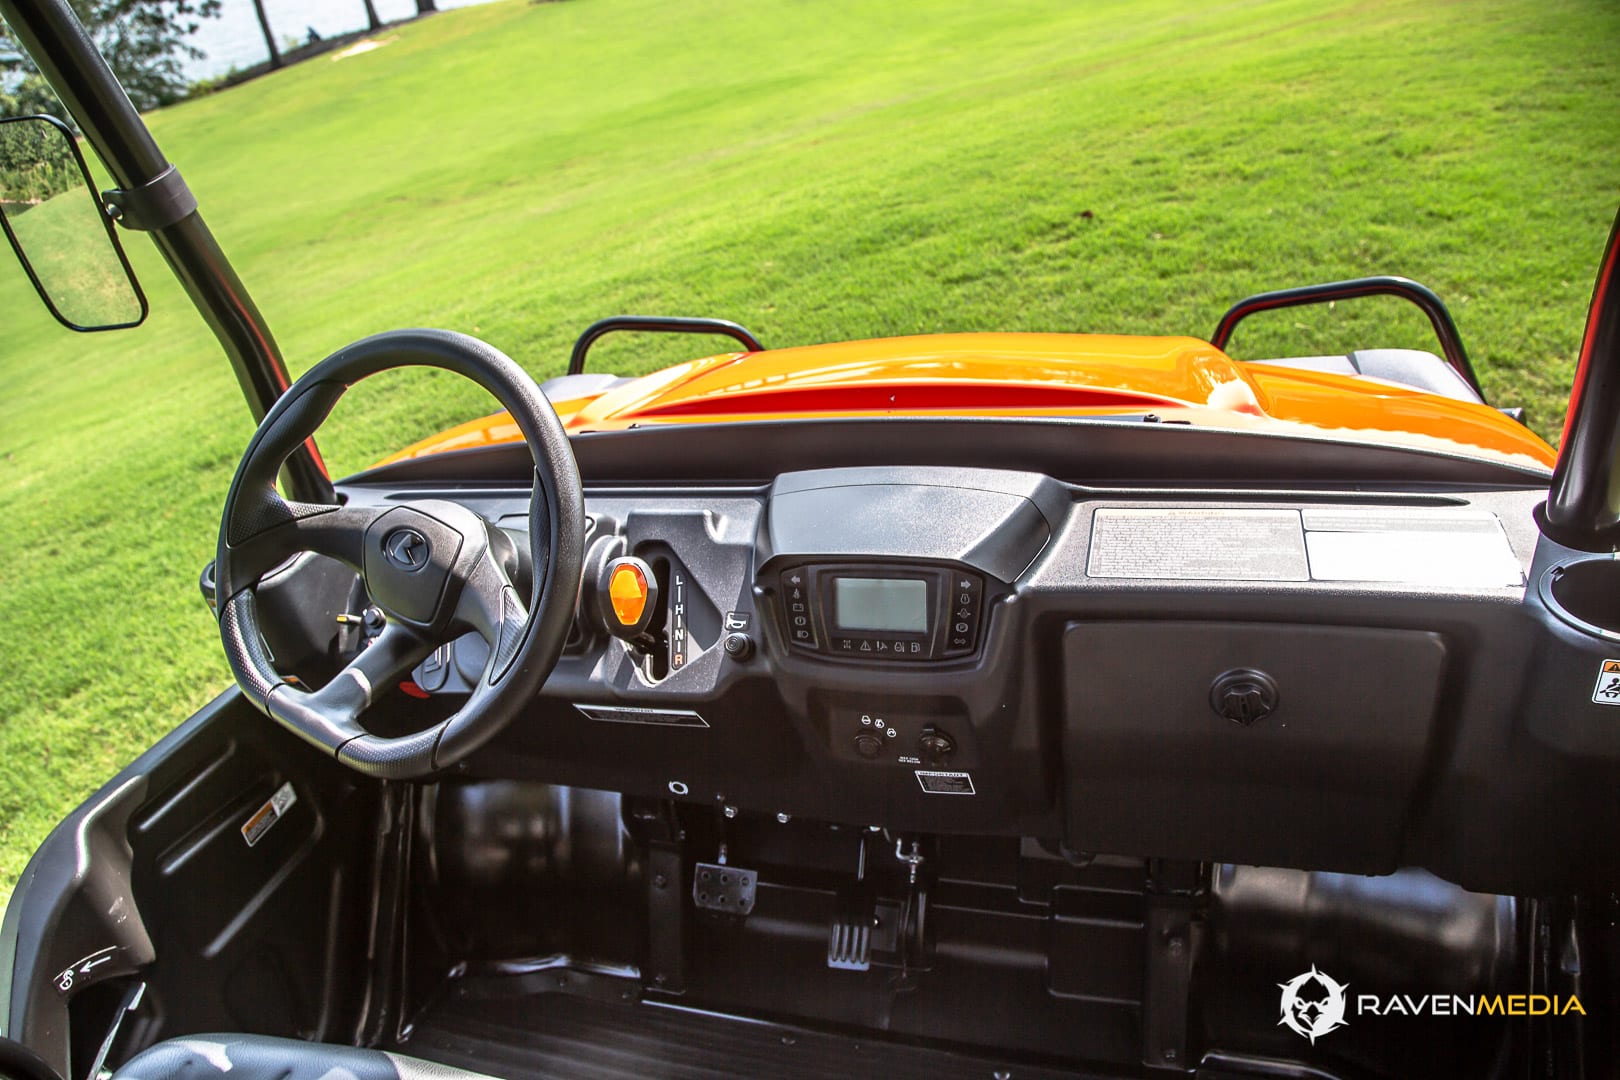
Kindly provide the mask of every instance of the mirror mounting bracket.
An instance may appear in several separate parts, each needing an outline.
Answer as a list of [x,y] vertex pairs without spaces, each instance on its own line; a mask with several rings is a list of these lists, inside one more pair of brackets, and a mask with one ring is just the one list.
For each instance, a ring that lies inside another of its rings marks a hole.
[[159,174],[142,186],[130,190],[112,189],[102,192],[101,197],[108,215],[126,229],[149,232],[159,230],[175,224],[197,211],[197,200],[176,167],[171,164]]

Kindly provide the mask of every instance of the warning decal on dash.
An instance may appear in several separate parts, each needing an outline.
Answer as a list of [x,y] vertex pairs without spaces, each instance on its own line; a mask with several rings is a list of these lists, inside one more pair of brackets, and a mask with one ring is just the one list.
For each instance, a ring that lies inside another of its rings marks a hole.
[[970,774],[966,772],[954,772],[919,770],[913,770],[924,793],[940,795],[972,795],[976,794]]
[[269,830],[274,827],[296,802],[296,796],[291,782],[286,782],[241,826],[241,834],[249,847],[256,845]]
[[1592,701],[1598,704],[1620,706],[1620,660],[1609,659],[1602,662],[1597,681],[1592,694]]

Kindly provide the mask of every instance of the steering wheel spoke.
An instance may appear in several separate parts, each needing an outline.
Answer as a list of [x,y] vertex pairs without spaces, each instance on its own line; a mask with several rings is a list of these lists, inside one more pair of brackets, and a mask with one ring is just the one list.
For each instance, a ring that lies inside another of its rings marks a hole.
[[[330,557],[356,570],[363,569],[366,535],[385,509],[345,505],[328,509],[323,507],[317,512],[296,518],[293,523],[298,541],[305,550]],[[305,509],[314,509],[308,504],[296,504]]]
[[407,674],[436,648],[434,642],[406,626],[391,623],[325,685],[312,692],[282,681],[267,694],[269,714],[336,754],[345,744],[366,734],[360,719],[378,697]]
[[363,570],[366,535],[383,510],[357,506],[287,503],[272,489],[261,496],[255,517],[269,523],[221,547],[229,549],[219,584],[222,595],[228,597],[257,583],[260,578],[299,553],[311,552],[333,558],[358,571]]
[[356,721],[371,704],[387,690],[406,676],[438,647],[436,642],[401,624],[391,622],[322,689],[311,694],[311,698],[329,707],[351,711]]
[[505,677],[529,627],[529,612],[513,583],[492,552],[486,551],[464,584],[453,615],[454,627],[476,631],[490,647],[490,657],[481,682],[495,686]]

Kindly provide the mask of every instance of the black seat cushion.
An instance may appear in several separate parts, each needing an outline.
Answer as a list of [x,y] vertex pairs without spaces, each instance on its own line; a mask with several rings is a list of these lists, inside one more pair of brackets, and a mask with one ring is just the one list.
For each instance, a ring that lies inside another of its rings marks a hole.
[[481,1074],[381,1051],[253,1035],[205,1034],[161,1042],[138,1054],[117,1071],[113,1080],[255,1080],[491,1080]]

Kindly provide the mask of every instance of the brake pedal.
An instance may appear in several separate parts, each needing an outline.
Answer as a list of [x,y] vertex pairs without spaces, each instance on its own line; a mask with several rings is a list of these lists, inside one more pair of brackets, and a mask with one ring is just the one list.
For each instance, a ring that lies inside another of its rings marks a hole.
[[757,872],[748,869],[718,864],[698,863],[695,867],[692,893],[694,904],[701,909],[742,916],[747,916],[754,908],[758,877]]

